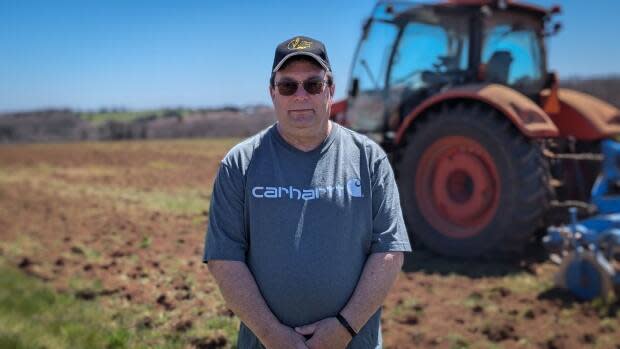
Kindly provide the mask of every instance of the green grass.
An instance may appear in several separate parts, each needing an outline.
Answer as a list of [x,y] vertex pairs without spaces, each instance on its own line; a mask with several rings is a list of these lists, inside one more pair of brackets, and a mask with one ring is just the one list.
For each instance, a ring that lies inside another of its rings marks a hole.
[[478,306],[482,308],[483,308],[489,303],[485,300],[483,295],[479,292],[471,292],[463,301],[462,299],[462,304],[466,307],[470,309],[471,309]]
[[10,241],[2,241],[1,245],[5,256],[21,256],[28,255],[32,251],[40,251],[42,247],[41,243],[36,240],[32,238],[28,232],[24,232],[23,234],[20,234]]
[[190,112],[186,110],[165,110],[161,109],[159,110],[129,111],[120,111],[98,112],[79,113],[80,117],[96,124],[102,124],[109,121],[124,122],[130,122],[142,118],[153,116],[157,118],[160,118],[167,115],[174,115],[185,116]]
[[406,299],[400,304],[395,305],[391,310],[390,317],[397,318],[405,315],[411,312],[415,313],[416,316],[422,316],[425,310],[421,307],[417,308],[416,305],[419,305],[418,301],[413,298]]
[[145,236],[147,235],[143,236],[141,241],[140,246],[141,248],[146,249],[150,246],[152,242],[152,238],[149,236]]
[[128,111],[126,112],[115,112],[93,113],[84,113],[80,114],[80,117],[88,121],[92,122],[96,124],[101,124],[109,121],[128,122],[135,120],[139,118],[144,117],[151,115],[155,115],[154,113],[149,111],[133,112]]
[[238,332],[239,322],[238,318],[225,316],[216,316],[206,319],[188,333],[188,336],[193,337],[204,337],[213,336],[214,334],[218,334],[222,335],[228,339],[230,343],[234,343],[236,344]]
[[[24,274],[0,259],[0,348],[45,348],[49,349],[72,348],[106,349],[135,348],[186,348],[196,338],[212,338],[223,335],[227,341],[226,348],[234,348],[239,322],[237,318],[224,316],[205,316],[194,320],[192,329],[185,333],[178,333],[169,327],[179,319],[169,317],[169,315],[155,312],[149,305],[103,306],[98,300],[92,301],[80,300],[71,295],[57,292],[38,280]],[[141,320],[148,316],[155,325],[147,328],[140,325]]]
[[604,318],[609,316],[614,317],[620,317],[620,309],[614,306],[618,301],[618,295],[614,294],[606,298],[602,298],[604,297],[594,299],[591,303],[593,307],[601,318]]
[[70,182],[52,177],[52,176],[25,170],[12,172],[0,170],[0,182],[9,183],[23,182],[26,178],[32,187],[66,197],[78,199],[86,194],[109,200],[119,206],[134,206],[153,211],[161,211],[176,214],[199,215],[204,211],[208,211],[210,204],[211,188],[201,189],[181,188],[168,191],[159,191],[155,190],[147,191],[129,187],[121,187],[110,185],[93,185],[88,183]]
[[553,282],[551,278],[547,279],[536,275],[532,275],[525,272],[521,272],[501,278],[501,286],[502,286],[517,294],[532,293],[540,293],[553,288]]
[[97,305],[90,302],[79,301],[71,296],[58,293],[50,289],[43,284],[0,262],[0,348],[128,348],[130,343],[131,335],[126,329],[116,326],[105,319],[104,312]]
[[465,338],[464,338],[458,334],[454,333],[447,335],[447,339],[450,344],[450,348],[453,349],[469,349],[471,345],[467,342]]

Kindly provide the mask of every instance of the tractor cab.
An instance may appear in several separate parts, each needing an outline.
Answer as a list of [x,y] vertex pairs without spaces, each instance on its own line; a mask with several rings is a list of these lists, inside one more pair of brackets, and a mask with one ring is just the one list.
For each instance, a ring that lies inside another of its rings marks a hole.
[[434,5],[404,2],[381,2],[377,4],[371,16],[365,23],[351,72],[346,119],[348,125],[358,131],[371,134],[379,142],[388,143],[405,116],[428,98],[453,87],[486,82],[507,85],[538,102],[539,94],[547,84],[546,52],[544,47],[545,23],[548,18],[548,12],[539,8],[494,1],[461,1],[440,3]]

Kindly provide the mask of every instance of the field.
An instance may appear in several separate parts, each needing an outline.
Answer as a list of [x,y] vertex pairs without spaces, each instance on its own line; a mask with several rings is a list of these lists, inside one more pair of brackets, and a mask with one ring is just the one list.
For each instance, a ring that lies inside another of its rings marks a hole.
[[[201,260],[212,182],[220,159],[237,139],[212,139],[208,140],[149,141],[0,146],[0,348],[234,348],[238,319],[226,308],[214,282]],[[404,270],[384,306],[383,327],[385,348],[620,348],[620,303],[615,300],[580,303],[551,283],[556,268],[535,245],[530,252],[519,262],[508,264],[486,264],[480,261],[447,260],[422,249],[408,256]]]

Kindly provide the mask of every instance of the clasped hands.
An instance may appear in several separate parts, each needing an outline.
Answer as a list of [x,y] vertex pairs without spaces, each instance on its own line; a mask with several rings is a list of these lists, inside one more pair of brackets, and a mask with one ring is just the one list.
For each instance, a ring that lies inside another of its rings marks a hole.
[[[283,348],[308,349],[344,349],[352,338],[348,331],[344,327],[335,317],[330,317],[308,325],[292,328],[284,326],[275,333],[274,341],[270,343],[266,343],[268,348],[278,349]],[[311,336],[308,340],[305,338]]]

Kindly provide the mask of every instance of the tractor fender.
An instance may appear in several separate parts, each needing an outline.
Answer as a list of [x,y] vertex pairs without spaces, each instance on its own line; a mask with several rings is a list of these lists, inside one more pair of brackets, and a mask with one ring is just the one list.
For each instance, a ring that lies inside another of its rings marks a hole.
[[346,126],[348,125],[347,121],[345,117],[345,114],[348,104],[347,98],[339,101],[332,103],[330,111],[330,119],[342,125]]
[[[593,96],[570,89],[560,88],[558,91],[560,106],[558,113],[549,113],[549,115],[556,126],[557,126],[562,137],[567,137],[571,136],[581,140],[597,140],[620,134],[620,110],[604,101]],[[549,90],[544,90],[541,94],[544,103],[550,94]]]
[[553,137],[558,135],[559,131],[550,118],[540,107],[524,95],[514,89],[498,84],[477,84],[475,85],[467,85],[447,90],[428,99],[412,110],[404,119],[396,134],[395,144],[400,144],[404,139],[408,129],[416,118],[433,107],[449,101],[464,100],[472,100],[481,102],[489,105],[504,115],[526,136],[532,138]]

